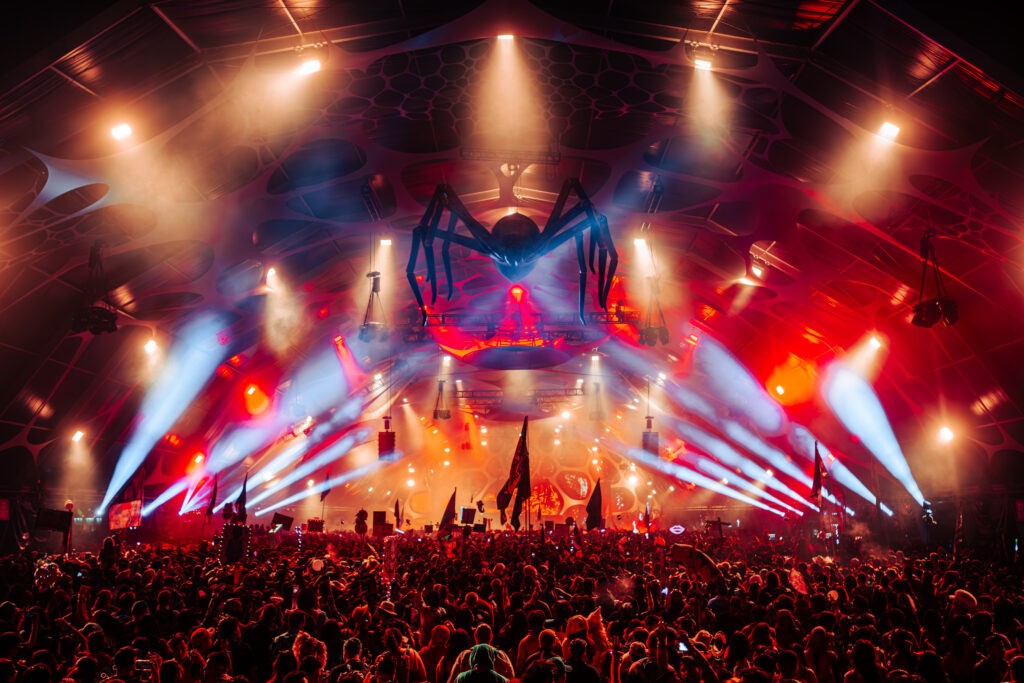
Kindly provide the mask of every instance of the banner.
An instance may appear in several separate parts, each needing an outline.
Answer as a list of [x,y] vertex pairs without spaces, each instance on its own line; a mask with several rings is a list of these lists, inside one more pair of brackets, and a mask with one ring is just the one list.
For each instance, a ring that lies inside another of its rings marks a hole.
[[142,500],[134,500],[125,503],[117,504],[110,506],[109,511],[109,529],[114,530],[123,529],[131,527],[139,527],[141,524]]

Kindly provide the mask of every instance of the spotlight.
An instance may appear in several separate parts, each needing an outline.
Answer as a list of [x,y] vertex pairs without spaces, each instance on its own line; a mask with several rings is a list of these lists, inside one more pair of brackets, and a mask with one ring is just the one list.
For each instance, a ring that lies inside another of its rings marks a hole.
[[127,123],[120,123],[111,128],[110,133],[115,140],[122,140],[131,136],[133,132],[131,126]]
[[561,414],[562,419],[567,419],[570,417],[570,413],[567,411],[563,411]]
[[591,361],[595,361],[595,362],[599,360],[599,355],[595,354],[593,355],[591,355]]
[[410,479],[406,482],[408,487],[412,487],[415,485],[415,481],[412,479]]
[[899,133],[900,127],[890,122],[886,121],[882,125],[879,130],[878,135],[883,138],[889,141],[895,140]]
[[774,474],[773,470],[770,469],[770,468],[765,470],[765,475],[768,477],[772,477]]
[[775,392],[780,396],[785,394],[785,390],[783,386],[778,384],[775,388]]
[[736,281],[740,284],[750,286],[757,284],[753,280],[747,277],[741,277]]
[[84,436],[84,432],[80,430],[77,430],[72,437],[71,440],[76,443],[80,441]]
[[633,243],[635,247],[645,247],[646,245],[646,240],[643,238],[635,238]]
[[309,59],[302,62],[296,71],[300,75],[308,75],[320,71],[321,67],[321,63],[319,59]]
[[246,390],[246,394],[250,396],[254,395],[257,390],[257,386],[253,384],[249,384]]
[[939,438],[940,442],[944,443],[948,443],[953,440],[954,436],[954,432],[947,426],[942,426],[939,431]]
[[200,464],[203,462],[204,458],[205,457],[203,453],[200,452],[195,454],[193,461],[196,464]]
[[384,247],[387,246],[391,246],[392,244],[392,240],[390,239],[385,238],[380,240],[380,246]]
[[510,292],[512,296],[517,302],[521,302],[524,293],[524,289],[518,285],[511,288]]
[[755,277],[760,278],[763,276],[763,268],[760,266],[752,263],[751,268],[751,272]]
[[145,343],[144,348],[147,354],[153,355],[158,349],[158,346],[154,339],[150,339]]
[[636,475],[632,475],[628,477],[628,482],[630,486],[634,486],[638,483],[638,479]]
[[870,347],[875,350],[881,348],[882,344],[880,340],[877,337],[873,336],[869,340]]
[[497,39],[503,41],[511,41],[514,39],[514,35],[510,34],[502,34],[497,36]]
[[306,481],[307,487],[312,487],[314,484],[315,483],[313,479],[310,479]]
[[921,301],[913,307],[913,313],[912,324],[920,327],[929,328],[940,322],[947,326],[955,324],[958,319],[958,307],[955,301],[948,299],[930,299]]
[[714,49],[712,46],[695,44],[693,47],[693,57],[695,69],[703,71],[713,71],[714,54],[713,56]]

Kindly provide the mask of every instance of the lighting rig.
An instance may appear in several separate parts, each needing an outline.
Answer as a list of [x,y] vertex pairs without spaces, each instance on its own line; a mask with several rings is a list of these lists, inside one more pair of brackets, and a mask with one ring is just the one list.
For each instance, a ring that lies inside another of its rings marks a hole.
[[[958,308],[956,302],[948,298],[939,266],[932,238],[937,234],[935,230],[929,228],[923,234],[920,241],[920,255],[923,260],[921,283],[918,300],[913,309],[912,323],[918,327],[930,328],[940,321],[946,326],[950,326],[956,323],[958,319]],[[935,282],[936,296],[932,299],[924,299],[928,273],[930,268]]]
[[102,240],[98,240],[91,246],[88,264],[89,272],[86,288],[86,295],[93,301],[99,301],[101,305],[91,305],[74,313],[71,322],[71,333],[78,334],[87,331],[94,335],[106,333],[113,333],[117,331],[117,312],[109,302],[109,293],[102,261],[102,250],[106,245]]

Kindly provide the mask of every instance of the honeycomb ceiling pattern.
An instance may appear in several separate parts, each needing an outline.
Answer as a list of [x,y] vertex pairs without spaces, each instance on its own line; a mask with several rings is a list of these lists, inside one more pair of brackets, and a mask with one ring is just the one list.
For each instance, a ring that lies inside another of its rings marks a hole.
[[[449,182],[486,223],[513,189],[494,163],[461,159],[460,151],[482,126],[474,89],[498,33],[513,33],[541,94],[542,118],[562,155],[558,166],[529,166],[513,185],[522,211],[544,218],[565,176],[577,176],[606,215],[628,267],[632,234],[646,222],[658,247],[671,325],[699,319],[763,380],[791,354],[823,362],[873,328],[890,338],[890,354],[876,387],[901,439],[914,441],[942,414],[964,426],[958,448],[996,473],[1019,473],[1024,431],[1023,317],[1024,108],[1014,89],[872,2],[612,2],[602,11],[585,2],[307,3],[290,11],[263,3],[167,0],[128,11],[63,55],[13,68],[0,85],[0,377],[0,466],[26,481],[60,465],[60,439],[72,426],[85,425],[93,450],[106,453],[108,470],[123,445],[144,390],[140,344],[152,334],[173,335],[192,313],[207,307],[227,311],[233,360],[181,422],[186,431],[206,435],[218,425],[211,408],[248,371],[266,372],[276,359],[259,345],[265,268],[272,264],[304,293],[313,338],[352,330],[360,317],[373,235],[392,234],[399,264],[409,252],[409,233],[438,182]],[[921,282],[917,240],[928,226],[938,231],[937,253],[962,318],[955,327],[924,330],[908,324]],[[122,327],[115,336],[70,335],[70,315],[89,302],[87,255],[96,239],[105,243],[105,275]],[[487,310],[505,286],[488,262],[456,250],[456,297],[447,310]],[[253,84],[294,61],[296,45],[319,42],[325,68],[304,84],[298,106],[286,106]],[[717,52],[715,83],[728,113],[708,135],[686,40],[704,40],[713,28]],[[537,285],[572,309],[576,288],[574,259],[568,248],[546,260]],[[852,156],[890,114],[902,122],[900,137],[881,161]],[[138,112],[132,146],[115,148],[106,132],[119,111]],[[737,286],[754,256],[767,268],[759,287]],[[554,491],[560,496],[581,485],[568,468]],[[393,291],[397,308],[407,315],[412,296],[401,285]],[[661,192],[653,213],[644,210],[653,187]],[[365,187],[377,198],[376,212],[363,200]],[[922,450],[910,463],[918,471],[928,454]],[[167,472],[183,457],[168,451]]]

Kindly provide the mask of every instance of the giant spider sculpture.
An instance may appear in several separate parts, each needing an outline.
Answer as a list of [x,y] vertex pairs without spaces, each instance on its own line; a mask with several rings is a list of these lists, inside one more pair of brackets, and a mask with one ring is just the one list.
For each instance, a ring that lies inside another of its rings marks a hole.
[[[519,213],[513,213],[498,220],[490,231],[472,216],[450,186],[442,184],[437,186],[422,218],[413,231],[413,240],[407,270],[407,278],[415,295],[425,325],[427,318],[426,306],[415,275],[419,252],[422,245],[427,267],[427,279],[431,288],[431,305],[437,301],[438,285],[433,246],[434,238],[443,241],[441,254],[448,285],[448,300],[452,298],[454,291],[451,264],[450,247],[453,242],[473,250],[492,259],[502,275],[512,282],[518,282],[530,272],[540,258],[553,251],[570,239],[574,239],[579,267],[579,318],[586,325],[584,308],[588,269],[597,276],[597,292],[600,305],[607,311],[607,300],[618,261],[618,255],[611,238],[606,217],[597,212],[577,179],[571,178],[565,181],[543,230],[531,218]],[[438,230],[445,209],[450,213],[447,228]],[[583,236],[589,229],[590,235],[588,263]],[[469,232],[468,236],[455,232],[460,220]],[[566,204],[572,194],[577,201],[566,211]]]

